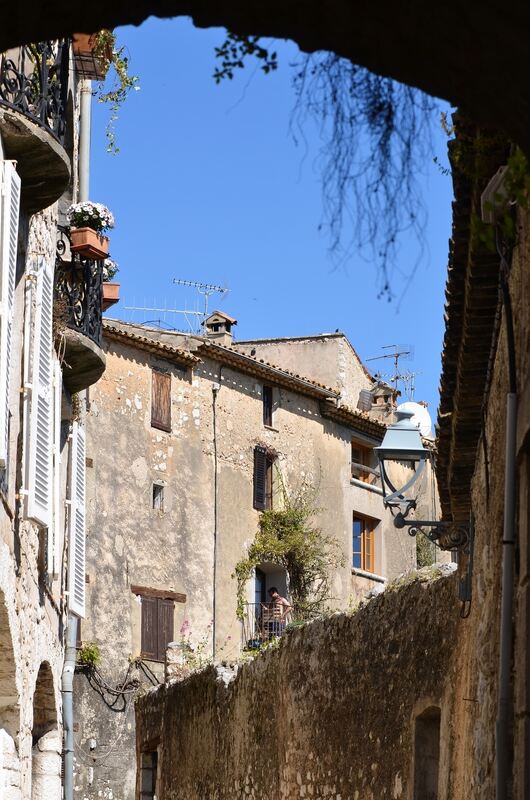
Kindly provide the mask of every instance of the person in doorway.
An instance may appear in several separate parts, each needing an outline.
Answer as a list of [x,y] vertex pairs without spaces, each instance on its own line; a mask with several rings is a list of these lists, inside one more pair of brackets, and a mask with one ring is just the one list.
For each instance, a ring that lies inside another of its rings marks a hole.
[[269,620],[269,635],[274,636],[281,636],[285,630],[286,625],[288,621],[288,616],[292,608],[287,599],[281,596],[276,587],[270,587],[268,592],[270,600],[267,606],[270,615]]

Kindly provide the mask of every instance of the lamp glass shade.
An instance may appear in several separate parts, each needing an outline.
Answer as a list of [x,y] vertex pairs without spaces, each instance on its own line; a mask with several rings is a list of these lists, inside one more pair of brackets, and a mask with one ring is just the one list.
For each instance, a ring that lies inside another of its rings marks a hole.
[[410,422],[413,412],[397,410],[398,421],[389,426],[381,444],[375,451],[380,461],[418,461],[429,456],[429,450],[423,446],[420,432],[418,427]]

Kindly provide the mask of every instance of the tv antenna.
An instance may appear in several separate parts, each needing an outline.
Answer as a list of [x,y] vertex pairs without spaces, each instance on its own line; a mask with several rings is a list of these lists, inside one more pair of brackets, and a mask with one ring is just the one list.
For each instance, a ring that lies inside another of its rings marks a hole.
[[204,296],[204,305],[203,316],[205,319],[208,315],[208,311],[209,299],[211,295],[217,293],[222,296],[228,293],[229,288],[200,282],[174,278],[172,283],[177,285],[196,288],[198,293]]
[[162,327],[167,324],[165,321],[165,314],[184,315],[191,333],[200,333],[202,325],[208,314],[209,299],[211,295],[217,293],[223,296],[230,290],[226,287],[194,281],[179,279],[173,279],[172,283],[177,285],[195,288],[199,294],[203,295],[204,299],[203,311],[196,310],[172,308],[168,308],[166,302],[163,307],[158,307],[155,300],[152,306],[142,305],[144,306],[124,306],[125,310],[158,313],[164,315],[164,319],[150,321],[149,325],[158,322],[157,327]]
[[419,372],[413,372],[408,370],[405,372],[401,371],[399,365],[400,359],[405,360],[409,360],[413,358],[413,346],[392,344],[384,346],[381,349],[389,351],[380,356],[368,358],[366,362],[371,361],[385,359],[392,359],[394,363],[392,373],[375,372],[375,378],[386,378],[393,387],[395,392],[398,393],[398,384],[400,380],[404,384],[405,394],[409,400],[414,400],[415,384],[415,379]]

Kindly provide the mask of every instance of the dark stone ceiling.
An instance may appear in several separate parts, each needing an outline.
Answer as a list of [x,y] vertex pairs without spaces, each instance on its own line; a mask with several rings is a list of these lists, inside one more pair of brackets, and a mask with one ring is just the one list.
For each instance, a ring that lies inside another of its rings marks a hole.
[[90,31],[126,24],[139,24],[150,15],[162,17],[189,16],[198,27],[224,26],[237,33],[293,39],[303,51],[327,50],[333,51],[382,75],[387,75],[445,99],[458,106],[478,122],[504,131],[530,154],[530,73],[528,51],[530,28],[530,3],[526,0],[516,0],[502,5],[496,0],[447,0],[443,2],[428,0],[361,2],[348,0],[222,0],[100,0],[78,4],[61,0],[28,0],[24,3],[0,0],[0,51],[12,45],[70,34],[73,30]]

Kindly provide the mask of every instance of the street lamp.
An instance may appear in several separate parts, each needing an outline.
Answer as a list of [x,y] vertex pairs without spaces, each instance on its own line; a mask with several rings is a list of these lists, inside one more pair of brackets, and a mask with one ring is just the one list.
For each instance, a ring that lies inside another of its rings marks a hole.
[[[419,428],[412,421],[415,412],[397,407],[396,411],[397,421],[388,427],[381,445],[375,449],[379,462],[384,496],[383,497],[384,506],[389,508],[394,518],[394,525],[397,529],[409,528],[409,534],[413,536],[420,532],[443,549],[453,550],[465,547],[468,540],[468,528],[464,525],[456,526],[452,523],[429,520],[407,519],[410,512],[416,508],[417,498],[411,491],[423,473],[428,462],[432,462],[432,452],[424,446]],[[392,462],[407,463],[411,465],[413,473],[399,488],[395,486],[396,481],[391,478],[389,467]]]

